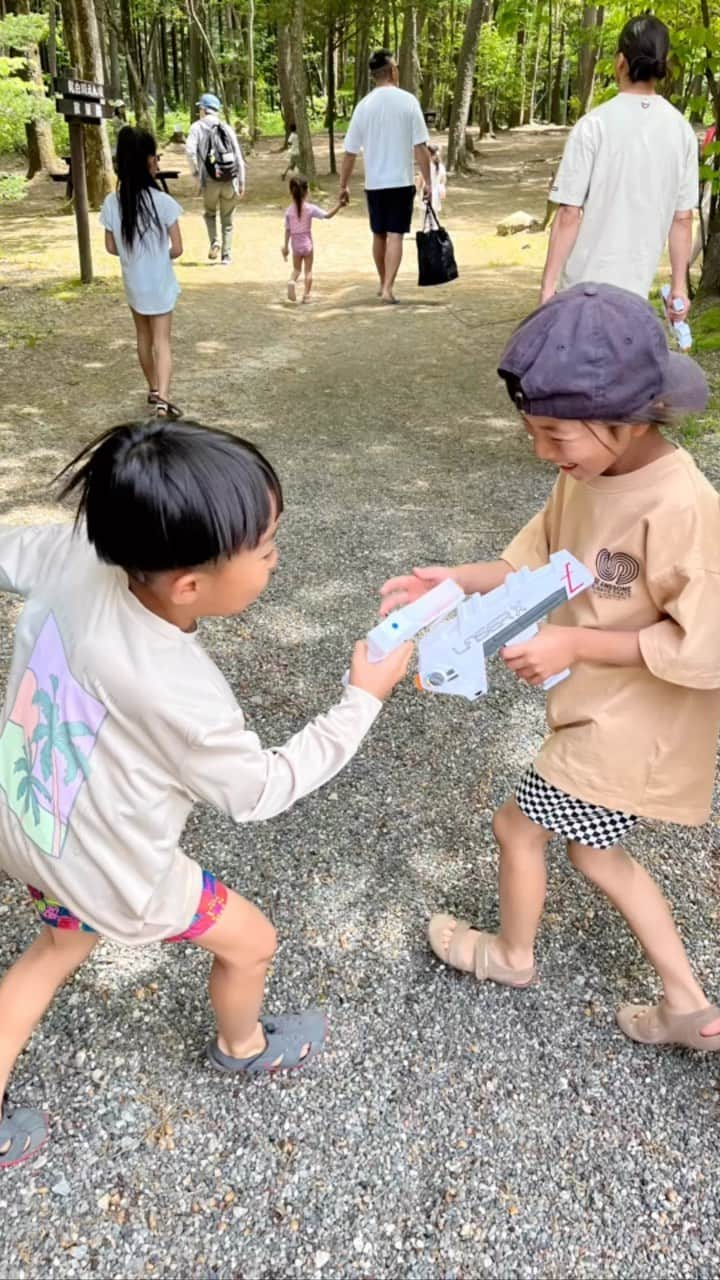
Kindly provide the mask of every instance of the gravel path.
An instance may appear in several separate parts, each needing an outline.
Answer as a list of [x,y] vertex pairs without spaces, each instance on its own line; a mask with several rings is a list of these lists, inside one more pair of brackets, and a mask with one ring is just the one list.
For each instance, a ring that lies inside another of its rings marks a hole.
[[[719,1270],[717,1161],[718,1071],[712,1060],[635,1048],[614,1028],[617,1001],[653,994],[647,967],[622,923],[551,847],[548,907],[538,947],[541,982],[526,993],[480,987],[439,967],[423,940],[428,915],[444,907],[492,925],[498,916],[491,811],[506,796],[543,736],[543,698],[519,687],[495,663],[491,695],[476,707],[422,698],[409,686],[395,696],[353,764],[332,785],[269,825],[239,829],[208,809],[195,813],[185,840],[190,853],[268,911],[282,940],[267,992],[269,1010],[323,1004],[331,1017],[330,1051],[295,1078],[242,1082],[215,1077],[198,1059],[211,1026],[205,992],[207,958],[191,948],[125,950],[105,943],[59,997],[18,1067],[14,1096],[50,1110],[53,1141],[37,1162],[5,1175],[0,1186],[0,1276],[148,1276],[232,1280],[292,1276],[357,1277],[715,1276]],[[455,292],[424,299],[406,287],[407,307],[379,311],[367,277],[350,265],[348,248],[317,307],[298,314],[271,302],[261,281],[247,287],[235,312],[201,274],[178,316],[179,347],[196,353],[178,374],[175,398],[259,441],[279,467],[287,488],[280,571],[267,597],[241,620],[206,625],[207,643],[267,744],[280,741],[336,698],[352,639],[368,630],[382,578],[413,563],[493,556],[543,499],[553,477],[532,459],[493,377],[493,360],[510,325],[530,305],[530,272],[500,276],[473,263]],[[57,383],[31,391],[32,449],[3,503],[3,518],[29,518],[39,482],[92,426],[137,410],[133,369],[127,357],[77,410],[61,397],[127,335],[124,303],[113,289],[86,305],[81,352],[70,330],[52,338]],[[716,823],[695,832],[643,824],[630,842],[671,897],[698,971],[718,996]],[[22,889],[0,883],[0,966],[9,962],[36,930]],[[27,380],[38,357],[22,351],[9,377],[5,453],[27,441]],[[4,598],[0,646],[6,664],[14,609]],[[717,480],[720,456],[711,443],[703,445],[703,466]]]

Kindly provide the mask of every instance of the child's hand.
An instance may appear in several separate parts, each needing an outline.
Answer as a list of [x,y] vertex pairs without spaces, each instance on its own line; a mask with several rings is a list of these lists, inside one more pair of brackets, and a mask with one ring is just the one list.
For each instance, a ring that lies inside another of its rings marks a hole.
[[435,565],[413,569],[412,574],[389,579],[383,585],[380,592],[382,599],[379,616],[384,617],[393,610],[415,601],[441,582],[454,576],[452,568]]
[[286,262],[289,255],[288,247],[283,246],[282,245],[281,249],[281,253]]
[[541,628],[538,635],[531,640],[522,643],[504,647],[499,654],[507,667],[521,679],[534,686],[540,685],[546,680],[572,666],[577,659],[577,628],[559,626],[548,624]]
[[363,690],[384,701],[400,681],[405,677],[414,648],[413,642],[407,642],[381,661],[371,663],[368,658],[366,641],[360,641],[355,646],[351,663],[348,684]]

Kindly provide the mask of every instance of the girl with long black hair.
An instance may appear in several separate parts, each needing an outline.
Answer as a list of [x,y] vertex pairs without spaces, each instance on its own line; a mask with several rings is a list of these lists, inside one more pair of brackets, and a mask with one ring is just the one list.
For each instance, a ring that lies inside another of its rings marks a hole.
[[148,384],[148,401],[159,417],[178,418],[181,412],[169,399],[171,368],[171,335],[172,313],[180,290],[171,263],[183,253],[182,239],[178,220],[183,210],[176,201],[158,188],[155,178],[157,170],[157,150],[154,136],[144,129],[124,126],[118,135],[117,152],[118,190],[105,198],[99,219],[105,230],[105,244],[108,252],[120,258],[126,295],[136,328],[138,357]]

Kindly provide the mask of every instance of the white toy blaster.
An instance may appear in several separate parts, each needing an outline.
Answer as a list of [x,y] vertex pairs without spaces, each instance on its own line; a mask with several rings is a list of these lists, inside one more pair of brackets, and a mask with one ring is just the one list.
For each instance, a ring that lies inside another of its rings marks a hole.
[[[530,640],[537,634],[539,621],[593,584],[594,576],[569,552],[563,550],[551,555],[549,563],[534,571],[527,568],[509,574],[502,585],[484,595],[474,594],[459,601],[454,617],[435,626],[420,641],[418,650],[419,670],[416,680],[418,687],[426,691],[460,696],[473,701],[487,693],[488,686],[486,660],[505,646]],[[545,681],[542,687],[547,690],[570,675],[566,669]]]
[[[392,612],[369,632],[367,638],[369,662],[381,661],[406,641],[413,640],[418,633],[447,616],[465,599],[464,591],[449,577],[427,592],[416,601]],[[350,672],[345,672],[342,683],[347,685]]]
[[[684,320],[678,321],[670,321],[670,327],[674,334],[680,350],[684,352],[689,351],[692,347],[692,336],[689,324]],[[666,304],[670,298],[671,290],[670,286],[666,284],[661,289],[661,295]],[[683,311],[683,304],[680,298],[676,298],[673,303],[673,309]]]

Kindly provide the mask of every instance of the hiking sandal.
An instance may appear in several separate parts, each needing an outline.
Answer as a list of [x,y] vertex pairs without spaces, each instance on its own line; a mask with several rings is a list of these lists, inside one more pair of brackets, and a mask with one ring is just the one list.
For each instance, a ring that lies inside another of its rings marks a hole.
[[176,420],[182,417],[182,410],[175,405],[168,401],[158,397],[155,403],[155,411],[156,417],[166,419]]
[[[222,1071],[235,1074],[255,1075],[302,1068],[322,1050],[327,1031],[327,1019],[319,1009],[311,1009],[297,1015],[264,1016],[260,1018],[266,1041],[265,1049],[250,1058],[234,1058],[223,1053],[219,1048],[216,1040],[211,1041],[206,1048],[207,1057],[212,1066]],[[300,1054],[305,1044],[310,1045],[306,1054]]]
[[147,404],[151,406],[156,406],[160,399],[159,393],[157,389],[150,389],[147,396]]
[[648,1045],[683,1047],[701,1052],[720,1052],[720,1033],[710,1036],[701,1036],[701,1029],[720,1016],[720,1008],[710,1004],[703,1009],[686,1014],[673,1014],[667,1010],[663,1001],[656,1005],[641,1005],[629,1004],[621,1006],[616,1013],[617,1023],[626,1036],[636,1042]]
[[[488,932],[478,932],[474,950],[473,963],[469,968],[463,957],[463,939],[472,926],[467,922],[445,914],[436,914],[431,918],[428,928],[428,936],[432,950],[443,963],[462,972],[470,972],[480,981],[490,981],[503,985],[522,988],[531,984],[537,975],[534,966],[524,970],[508,969],[495,960],[490,951],[490,943],[495,939]],[[450,942],[443,944],[443,934],[451,927]]]
[[48,1140],[48,1128],[46,1115],[38,1110],[30,1108],[13,1108],[5,1096],[0,1113],[0,1169],[13,1167],[20,1164],[38,1154]]

